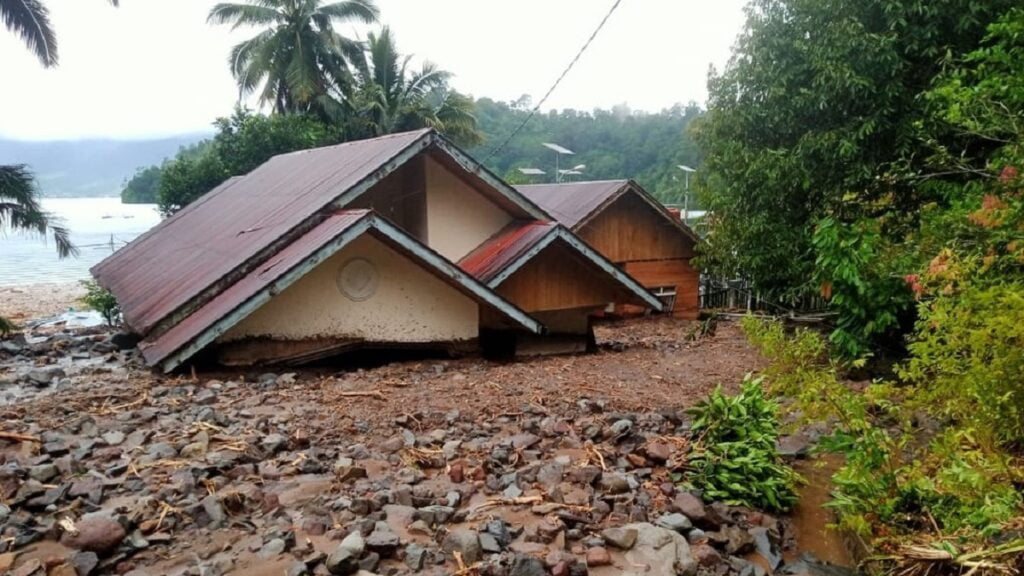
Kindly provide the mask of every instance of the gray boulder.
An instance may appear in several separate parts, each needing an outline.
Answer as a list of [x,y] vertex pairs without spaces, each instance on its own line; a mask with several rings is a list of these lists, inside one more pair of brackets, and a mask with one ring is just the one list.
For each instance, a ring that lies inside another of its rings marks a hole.
[[692,576],[696,574],[697,564],[691,553],[689,544],[680,533],[648,523],[636,523],[624,526],[624,530],[636,530],[637,536],[635,544],[625,555],[627,569],[622,572],[623,576],[647,576],[654,574],[685,576]]

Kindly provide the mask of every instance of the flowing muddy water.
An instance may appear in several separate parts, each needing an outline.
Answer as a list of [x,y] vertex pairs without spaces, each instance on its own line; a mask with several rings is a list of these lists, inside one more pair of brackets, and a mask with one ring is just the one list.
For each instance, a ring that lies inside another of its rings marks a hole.
[[794,468],[807,481],[800,491],[800,501],[790,516],[797,544],[794,549],[785,553],[784,557],[787,563],[796,560],[803,552],[810,552],[821,560],[838,566],[851,567],[855,566],[856,562],[841,533],[828,527],[834,522],[833,512],[824,506],[830,501],[832,488],[831,477],[842,464],[842,456],[828,454],[797,462]]

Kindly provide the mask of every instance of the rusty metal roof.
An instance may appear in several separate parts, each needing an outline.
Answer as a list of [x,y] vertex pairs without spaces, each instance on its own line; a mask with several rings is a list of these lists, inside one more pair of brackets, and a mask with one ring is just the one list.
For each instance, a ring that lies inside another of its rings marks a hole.
[[609,199],[619,193],[629,184],[629,180],[608,180],[602,181],[574,182],[570,183],[526,185],[515,187],[525,196],[556,218],[558,222],[573,230],[580,222],[586,219]]
[[488,285],[492,289],[497,287],[553,242],[561,241],[588,263],[607,274],[609,282],[614,282],[636,298],[637,302],[648,306],[657,311],[662,310],[662,303],[633,278],[586,244],[563,225],[547,222],[516,222],[511,224],[462,259],[458,264],[462,269]]
[[138,346],[149,365],[162,364],[166,371],[171,371],[265,303],[356,238],[366,233],[371,233],[474,300],[495,310],[516,326],[536,333],[544,330],[541,324],[495,293],[489,288],[384,219],[367,210],[347,210],[331,214],[322,222],[163,334],[148,338]]
[[323,211],[342,194],[371,179],[401,154],[417,145],[424,146],[429,142],[430,129],[275,156],[244,177],[229,180],[103,261],[91,270],[98,282],[118,297],[126,323],[134,330],[144,334],[170,315],[201,295],[209,298],[226,288],[326,215]]
[[693,241],[697,241],[698,237],[677,215],[673,215],[663,204],[632,180],[608,180],[550,184],[525,185],[516,187],[521,193],[557,219],[559,223],[575,231],[584,225],[623,194],[632,193],[647,203]]
[[540,241],[555,228],[554,224],[547,222],[520,222],[512,223],[464,257],[458,262],[461,268],[483,282],[488,282],[516,259]]

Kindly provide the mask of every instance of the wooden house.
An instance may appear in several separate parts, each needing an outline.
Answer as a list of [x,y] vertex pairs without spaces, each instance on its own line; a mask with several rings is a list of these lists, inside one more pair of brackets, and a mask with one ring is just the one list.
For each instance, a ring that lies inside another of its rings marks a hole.
[[[444,138],[429,129],[276,156],[248,174],[228,180],[91,269],[98,282],[118,298],[126,325],[142,337],[140,349],[147,362],[168,372],[203,358],[233,365],[281,363],[297,364],[372,347],[432,347],[470,351],[493,341],[520,353],[539,340],[582,342],[590,336],[590,317],[613,301],[658,309],[662,303],[629,275],[516,190],[493,175]],[[559,351],[580,349],[576,345],[551,347]]]
[[[666,311],[677,317],[693,319],[699,316],[699,272],[691,264],[698,238],[682,221],[636,183],[629,180],[614,180],[518,186],[518,190],[625,272],[662,300]],[[620,313],[638,312],[643,309],[628,302],[617,302],[616,310]]]

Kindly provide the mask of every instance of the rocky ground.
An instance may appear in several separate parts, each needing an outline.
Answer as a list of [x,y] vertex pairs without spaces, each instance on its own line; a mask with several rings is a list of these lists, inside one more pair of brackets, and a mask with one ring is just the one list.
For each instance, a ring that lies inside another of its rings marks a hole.
[[795,545],[789,519],[704,501],[672,484],[670,473],[684,465],[690,438],[686,409],[720,384],[729,389],[762,363],[735,326],[723,324],[715,335],[690,342],[691,325],[666,319],[610,325],[600,330],[601,351],[595,355],[547,358],[501,365],[473,359],[403,362],[377,368],[289,373],[230,373],[158,377],[139,367],[134,354],[103,329],[52,332],[0,343],[0,572],[21,576],[117,574],[147,575],[484,574],[517,576],[594,574],[757,576],[771,570],[821,574],[833,569],[809,560],[783,564],[783,552]]

